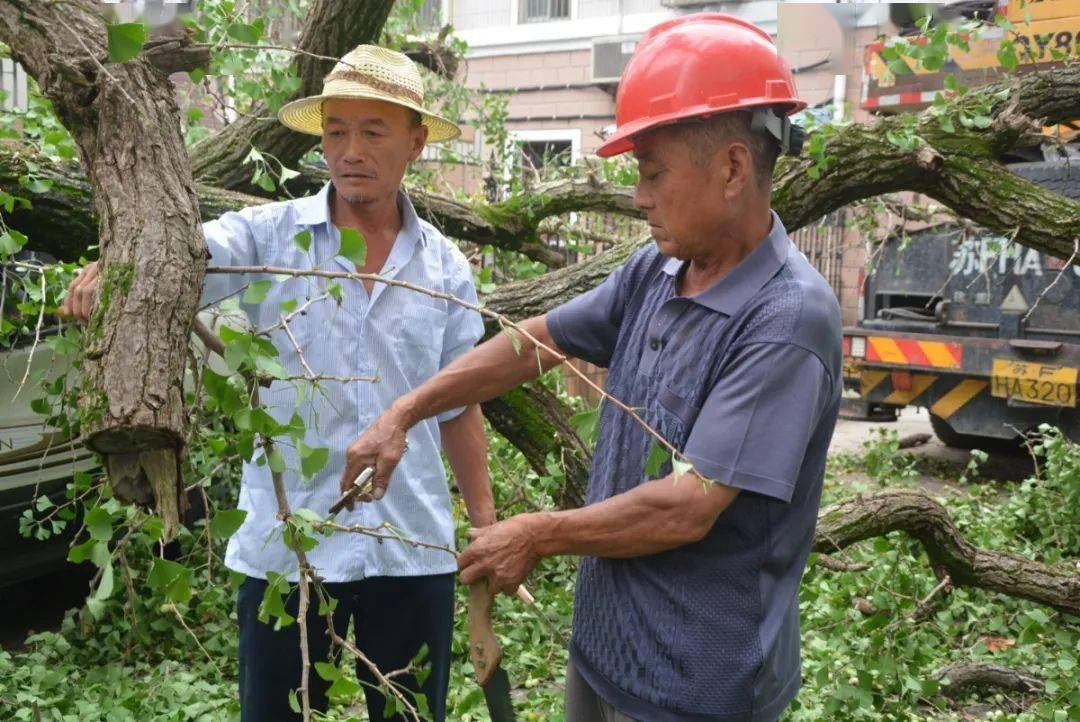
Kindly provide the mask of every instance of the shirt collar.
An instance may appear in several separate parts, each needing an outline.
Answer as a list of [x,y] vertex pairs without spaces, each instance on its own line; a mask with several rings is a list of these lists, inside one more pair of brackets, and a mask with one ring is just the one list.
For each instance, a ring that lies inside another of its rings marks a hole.
[[[703,291],[689,299],[713,310],[730,316],[734,314],[777,273],[787,258],[790,241],[779,216],[771,210],[772,226],[764,240],[745,258],[723,277]],[[662,268],[666,274],[675,277],[686,263],[676,258],[669,258]]]
[[[293,200],[293,204],[297,211],[297,224],[302,225],[317,226],[329,223],[330,219],[329,203],[330,199],[331,182],[327,182],[316,194]],[[415,242],[427,244],[427,237],[421,225],[420,220],[411,201],[405,193],[399,189],[398,194],[398,205],[402,214],[402,225],[399,235]]]

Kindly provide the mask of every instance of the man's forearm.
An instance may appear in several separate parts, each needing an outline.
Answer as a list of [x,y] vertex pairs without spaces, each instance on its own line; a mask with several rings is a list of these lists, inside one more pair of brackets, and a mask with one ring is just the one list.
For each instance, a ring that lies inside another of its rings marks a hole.
[[567,555],[582,555],[615,558],[625,558],[648,555],[672,549],[701,539],[712,527],[717,517],[737,497],[738,489],[703,481],[690,473],[681,475],[676,482],[671,476],[651,481],[599,503],[573,510],[535,513],[530,523],[535,535],[534,546],[540,556]]
[[[419,387],[395,401],[391,409],[408,428],[424,419],[446,410],[489,400],[537,376],[560,362],[560,358],[540,348],[522,334],[517,334],[517,342],[511,340],[510,334],[515,333],[512,329],[501,333],[457,359]],[[520,324],[525,331],[546,346],[554,348],[554,343],[548,331],[545,315],[527,320]]]
[[494,504],[487,463],[487,445],[480,406],[474,404],[469,406],[458,416],[440,424],[440,433],[443,447],[465,503],[472,526],[477,527],[487,526],[495,521]]

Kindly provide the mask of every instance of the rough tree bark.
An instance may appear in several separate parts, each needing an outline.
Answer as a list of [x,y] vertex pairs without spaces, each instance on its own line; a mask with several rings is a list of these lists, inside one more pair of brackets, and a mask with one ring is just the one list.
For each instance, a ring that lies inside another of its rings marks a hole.
[[882,536],[894,531],[903,531],[921,543],[932,565],[948,574],[953,584],[976,587],[1038,602],[1073,615],[1080,614],[1080,574],[1072,563],[1051,566],[1010,553],[977,548],[966,540],[954,526],[945,508],[924,492],[904,489],[885,491],[853,498],[824,509],[819,516],[813,547],[816,552],[831,553],[868,538]]
[[146,57],[119,64],[107,62],[105,20],[90,0],[43,3],[26,0],[1,0],[0,5],[0,39],[10,47],[16,60],[34,77],[75,140],[92,193],[103,263],[100,299],[85,334],[85,362],[80,408],[82,431],[89,447],[103,454],[115,494],[122,498],[155,503],[170,539],[178,528],[179,462],[185,436],[182,385],[190,324],[195,312],[206,263],[197,199],[182,137],[173,89],[166,76]]
[[[242,162],[253,147],[278,159],[288,167],[295,167],[303,155],[318,143],[318,138],[294,132],[278,122],[266,104],[256,104],[247,116],[242,116],[219,132],[195,145],[191,150],[192,171],[198,180],[226,189],[257,193],[262,191],[250,183],[252,170]],[[359,44],[376,42],[393,5],[393,0],[314,0],[306,14],[297,49],[317,55],[338,58]],[[321,93],[323,77],[333,68],[333,62],[296,53],[292,64],[302,84],[293,98],[300,98]]]
[[965,662],[948,666],[940,670],[934,675],[935,679],[948,682],[941,687],[939,694],[954,699],[961,698],[974,690],[1001,690],[1026,694],[1036,694],[1044,691],[1045,683],[1038,676],[997,664],[982,662]]

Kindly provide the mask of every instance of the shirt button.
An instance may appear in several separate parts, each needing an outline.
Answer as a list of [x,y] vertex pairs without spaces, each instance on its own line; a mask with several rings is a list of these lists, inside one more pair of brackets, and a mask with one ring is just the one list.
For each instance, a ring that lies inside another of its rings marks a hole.
[[654,351],[658,350],[660,347],[660,343],[658,339],[654,338],[650,340],[649,345],[650,349]]

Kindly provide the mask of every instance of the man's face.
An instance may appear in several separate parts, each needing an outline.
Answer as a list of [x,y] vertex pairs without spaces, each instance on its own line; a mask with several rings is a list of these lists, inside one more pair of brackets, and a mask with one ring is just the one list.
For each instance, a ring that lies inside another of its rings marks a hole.
[[409,109],[389,102],[364,99],[329,99],[323,103],[323,150],[335,191],[350,204],[372,203],[396,194],[408,164],[419,157],[427,138],[427,128],[415,122],[415,113]]
[[635,138],[634,154],[638,161],[639,179],[634,199],[635,205],[646,212],[651,233],[663,254],[685,260],[699,255],[716,245],[718,232],[738,210],[738,200],[744,185],[740,177],[747,169],[732,168],[732,159],[737,167],[740,155],[748,157],[748,153],[731,152],[730,144],[723,144],[712,159],[697,159],[693,157],[694,149],[670,128],[660,128]]

